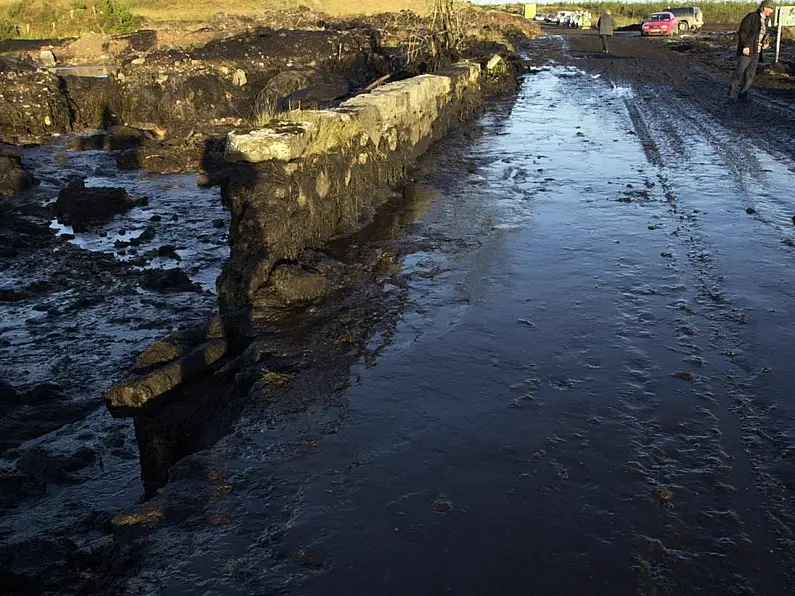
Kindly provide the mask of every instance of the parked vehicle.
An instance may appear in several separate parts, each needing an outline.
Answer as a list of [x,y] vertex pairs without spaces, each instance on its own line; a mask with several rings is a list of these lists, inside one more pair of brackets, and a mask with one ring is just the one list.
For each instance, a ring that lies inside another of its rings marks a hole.
[[671,12],[658,12],[651,15],[648,20],[642,24],[641,33],[644,36],[659,35],[675,35],[678,31],[678,23],[676,18]]
[[667,8],[663,10],[672,14],[677,18],[678,26],[678,30],[681,32],[689,30],[695,31],[703,27],[704,21],[703,13],[699,7],[690,6],[690,7]]
[[535,21],[547,21],[547,19],[548,15],[544,15],[541,13],[537,13],[534,18]]
[[557,24],[558,20],[558,17],[556,13],[549,13],[551,14],[547,14],[545,18],[545,22]]
[[590,12],[584,11],[578,11],[575,15],[573,19],[572,25],[574,28],[589,29],[592,27],[592,17]]
[[556,23],[560,26],[568,26],[570,21],[576,13],[573,11],[558,11],[557,15],[557,19]]

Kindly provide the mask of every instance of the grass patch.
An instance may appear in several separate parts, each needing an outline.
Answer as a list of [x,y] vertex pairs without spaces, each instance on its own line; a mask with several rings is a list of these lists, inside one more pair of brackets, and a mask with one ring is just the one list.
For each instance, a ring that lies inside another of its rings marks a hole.
[[429,0],[369,0],[366,4],[347,0],[245,0],[232,3],[222,0],[174,0],[167,2],[160,0],[129,0],[133,14],[149,20],[158,21],[192,21],[203,20],[220,13],[249,16],[255,16],[267,11],[294,10],[302,6],[336,16],[358,14],[370,14],[408,10],[420,13],[427,13],[429,8]]
[[100,33],[123,33],[136,29],[145,21],[204,21],[219,13],[254,17],[270,11],[291,10],[304,6],[333,15],[370,14],[408,10],[423,14],[428,12],[431,0],[370,0],[364,4],[347,0],[240,0],[233,2],[224,0],[0,0],[0,38],[6,37],[40,38],[77,36],[88,31]]
[[126,0],[18,0],[14,1],[0,0],[0,37],[5,30],[7,37],[39,38],[76,36],[87,31],[112,34],[130,32],[140,24],[140,19],[135,17]]

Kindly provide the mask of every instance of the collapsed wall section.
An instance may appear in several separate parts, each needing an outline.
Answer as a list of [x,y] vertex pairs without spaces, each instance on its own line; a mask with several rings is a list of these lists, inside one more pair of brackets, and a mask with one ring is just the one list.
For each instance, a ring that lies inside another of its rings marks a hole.
[[384,85],[368,94],[356,96],[332,110],[291,112],[287,118],[248,133],[229,133],[225,159],[235,165],[222,187],[223,202],[233,215],[230,228],[231,257],[217,282],[221,314],[234,319],[243,335],[252,335],[283,309],[320,299],[340,288],[343,283],[332,260],[323,258],[322,247],[331,240],[345,236],[364,226],[390,194],[390,188],[404,180],[406,167],[480,104],[480,66],[464,61],[439,72]]

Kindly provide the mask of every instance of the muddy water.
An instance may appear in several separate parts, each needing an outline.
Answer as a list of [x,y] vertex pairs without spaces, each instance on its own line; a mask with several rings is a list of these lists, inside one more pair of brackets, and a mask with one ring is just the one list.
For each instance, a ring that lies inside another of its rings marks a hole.
[[[112,186],[125,188],[132,197],[147,203],[85,233],[77,233],[53,219],[51,226],[53,235],[64,235],[69,245],[95,253],[104,253],[110,260],[130,263],[132,272],[180,267],[205,293],[160,294],[125,285],[125,276],[107,274],[102,294],[85,295],[89,282],[64,283],[70,271],[51,271],[49,262],[70,248],[57,247],[36,266],[23,259],[14,260],[4,271],[0,288],[7,290],[22,290],[36,283],[46,289],[38,300],[0,302],[0,333],[3,337],[2,352],[9,379],[16,385],[24,386],[52,380],[59,372],[84,387],[98,363],[98,351],[118,367],[119,361],[179,324],[181,317],[196,318],[215,309],[214,284],[229,250],[226,241],[228,218],[221,205],[218,189],[197,189],[195,177],[186,175],[151,176],[138,172],[121,172],[116,169],[112,153],[98,151],[74,152],[56,144],[28,151],[25,159],[41,183],[29,192],[29,200],[44,206],[52,204],[68,181],[82,177],[88,187]],[[107,376],[99,376],[94,390],[101,393],[108,382]],[[139,240],[148,228],[152,239]]]
[[[421,176],[423,214],[403,234],[403,272],[409,283],[408,301],[393,338],[352,370],[344,408],[310,410],[300,423],[263,423],[262,406],[249,408],[234,433],[202,458],[221,485],[187,522],[180,516],[151,530],[141,571],[128,578],[127,589],[167,594],[242,593],[337,594],[792,594],[795,444],[792,354],[792,205],[793,164],[748,142],[736,143],[721,126],[657,89],[618,86],[571,67],[550,65],[528,75],[517,103],[484,117],[479,139],[453,139],[434,170]],[[154,505],[166,511],[181,504],[202,473],[184,466]]]
[[[132,424],[127,420],[112,420],[104,407],[102,392],[131,368],[135,355],[161,336],[216,314],[214,282],[227,255],[228,215],[223,210],[218,189],[197,189],[195,176],[151,176],[141,172],[119,172],[112,153],[68,151],[64,142],[27,150],[25,160],[41,183],[18,197],[41,239],[37,248],[23,248],[15,258],[4,259],[0,282],[0,378],[22,392],[43,383],[55,383],[52,396],[18,404],[4,404],[1,469],[3,510],[0,525],[3,589],[40,594],[37,581],[28,586],[7,570],[25,571],[34,578],[48,568],[57,579],[65,544],[90,544],[107,553],[109,536],[96,531],[113,512],[136,501],[141,495],[140,469]],[[148,199],[134,209],[82,234],[47,219],[48,208],[70,180],[84,178],[87,185],[124,187],[134,199]],[[180,267],[197,286],[191,291],[159,293],[140,284],[146,272]],[[148,227],[149,239],[123,249],[118,245],[140,237]],[[156,250],[163,245],[172,246],[166,252]]]

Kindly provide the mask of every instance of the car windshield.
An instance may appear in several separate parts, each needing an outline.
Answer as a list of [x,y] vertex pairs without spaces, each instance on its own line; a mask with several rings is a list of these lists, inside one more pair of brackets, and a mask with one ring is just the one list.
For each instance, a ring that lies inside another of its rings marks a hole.
[[670,17],[668,13],[655,13],[657,14],[652,14],[650,18],[650,21],[666,21],[670,20]]

